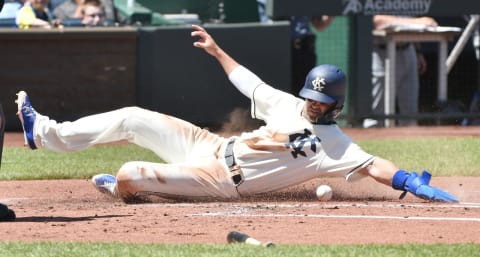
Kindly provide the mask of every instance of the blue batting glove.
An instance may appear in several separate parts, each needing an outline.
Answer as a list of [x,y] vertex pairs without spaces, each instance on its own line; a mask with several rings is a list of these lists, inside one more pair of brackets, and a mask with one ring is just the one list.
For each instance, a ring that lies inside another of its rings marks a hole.
[[429,185],[431,174],[424,170],[421,176],[414,172],[409,173],[403,170],[398,170],[395,174],[392,180],[392,186],[394,189],[407,191],[422,199],[437,201],[448,202],[458,202],[459,200],[454,196],[438,188]]

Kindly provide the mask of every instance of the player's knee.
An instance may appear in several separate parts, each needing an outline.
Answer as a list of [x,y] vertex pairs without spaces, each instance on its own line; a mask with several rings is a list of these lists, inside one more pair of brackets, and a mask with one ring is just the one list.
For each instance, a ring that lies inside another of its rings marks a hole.
[[135,120],[136,115],[137,116],[140,116],[142,112],[146,111],[145,110],[139,107],[133,106],[129,106],[131,107],[125,107],[121,109],[121,115],[122,115],[124,120],[126,121],[131,120]]
[[135,177],[139,175],[137,171],[138,171],[138,167],[139,167],[137,162],[127,162],[121,167],[117,173],[116,177],[117,181],[117,188],[120,198],[125,199],[129,198],[130,197],[135,194],[137,190],[134,184]]
[[146,110],[137,106],[128,106],[130,107],[125,107],[121,109],[127,114],[138,113],[143,111]]
[[138,162],[128,162],[122,165],[122,166],[117,173],[116,178],[117,176],[117,182],[124,181],[131,181],[135,176],[139,169],[139,167]]
[[121,125],[123,128],[123,130],[133,133],[138,129],[141,124],[144,124],[146,120],[151,120],[151,111],[135,106],[129,106],[131,107],[126,107],[122,108],[120,114],[122,118],[122,122]]

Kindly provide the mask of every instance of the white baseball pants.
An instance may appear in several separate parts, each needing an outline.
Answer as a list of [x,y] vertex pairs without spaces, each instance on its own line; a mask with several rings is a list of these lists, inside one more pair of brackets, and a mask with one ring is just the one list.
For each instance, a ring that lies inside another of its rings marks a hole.
[[59,152],[65,152],[78,151],[97,144],[126,140],[130,142],[151,150],[167,163],[156,163],[137,161],[125,163],[117,173],[117,188],[119,196],[124,199],[141,193],[154,194],[170,197],[210,197],[233,198],[239,197],[224,160],[225,148],[228,140],[183,120],[170,116],[136,107],[128,107],[108,112],[84,117],[75,121],[59,123],[45,116],[38,114],[34,127],[34,136],[36,145]]

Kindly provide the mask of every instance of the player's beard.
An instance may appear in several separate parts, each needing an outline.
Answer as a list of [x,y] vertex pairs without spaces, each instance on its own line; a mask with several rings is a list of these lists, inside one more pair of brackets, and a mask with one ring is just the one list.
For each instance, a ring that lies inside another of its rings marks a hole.
[[317,105],[315,105],[311,103],[306,103],[304,108],[302,112],[302,116],[312,123],[316,123],[317,120],[324,115],[324,114],[321,108]]

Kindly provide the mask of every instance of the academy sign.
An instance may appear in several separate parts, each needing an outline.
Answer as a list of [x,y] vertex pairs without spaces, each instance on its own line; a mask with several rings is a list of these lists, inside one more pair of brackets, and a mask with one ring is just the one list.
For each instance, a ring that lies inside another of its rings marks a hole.
[[342,15],[355,14],[359,14],[370,15],[381,14],[404,15],[409,16],[424,15],[428,13],[430,9],[431,4],[433,0],[362,0],[343,0],[344,5]]

